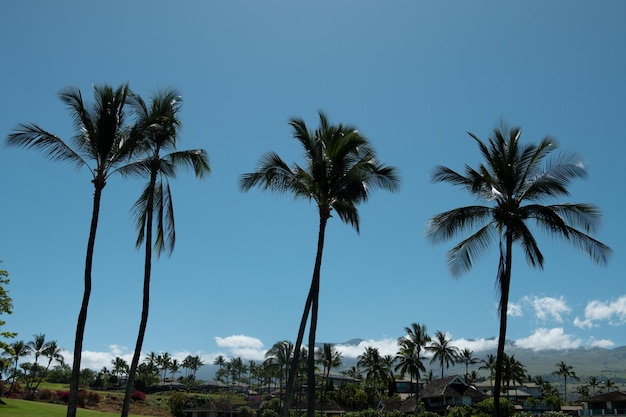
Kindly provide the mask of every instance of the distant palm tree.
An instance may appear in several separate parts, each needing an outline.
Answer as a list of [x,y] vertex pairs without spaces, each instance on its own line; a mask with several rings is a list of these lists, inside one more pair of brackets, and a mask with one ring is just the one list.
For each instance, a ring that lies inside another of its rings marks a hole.
[[68,403],[67,417],[75,417],[78,400],[83,340],[92,283],[92,266],[102,193],[108,178],[125,162],[135,146],[136,138],[125,123],[126,117],[125,107],[130,91],[128,85],[123,85],[115,89],[107,85],[94,87],[94,105],[90,108],[85,105],[80,90],[76,88],[68,88],[61,91],[60,98],[68,107],[73,117],[76,133],[73,139],[74,149],[65,141],[35,124],[22,124],[5,138],[8,145],[43,150],[51,160],[69,162],[79,167],[85,167],[91,172],[94,189],[92,215],[85,261],[83,298],[77,321],[75,341],[73,352],[73,362]]
[[168,178],[175,178],[176,172],[180,167],[192,167],[197,178],[201,178],[210,171],[207,153],[201,149],[181,151],[176,150],[178,132],[181,125],[178,115],[181,99],[176,90],[165,90],[154,95],[149,106],[138,95],[134,95],[131,104],[137,114],[136,129],[141,138],[135,151],[145,153],[144,157],[126,165],[119,170],[122,175],[139,175],[148,177],[148,183],[133,207],[138,233],[136,244],[139,248],[145,239],[145,255],[142,312],[138,334],[127,382],[121,417],[127,417],[129,412],[131,396],[134,389],[134,380],[140,357],[149,314],[152,261],[153,229],[156,233],[154,248],[158,258],[164,249],[171,255],[175,245],[175,227],[173,203]]
[[426,326],[413,322],[410,327],[405,327],[406,336],[400,337],[398,340],[399,350],[397,358],[399,362],[395,368],[396,371],[400,370],[402,376],[407,372],[410,374],[410,382],[413,383],[413,377],[415,377],[415,393],[416,399],[419,395],[420,372],[425,372],[426,370],[422,360],[421,352],[431,340],[427,332]]
[[460,352],[459,357],[459,361],[465,364],[466,371],[465,373],[465,377],[467,383],[469,372],[469,366],[475,364],[480,363],[480,359],[473,356],[473,352],[470,348],[465,348],[461,351]]
[[315,409],[315,367],[314,354],[319,300],[320,274],[326,226],[333,210],[342,221],[349,223],[359,232],[359,217],[356,205],[367,200],[372,190],[379,188],[390,190],[397,189],[399,181],[394,168],[382,165],[377,161],[376,154],[366,138],[351,126],[330,124],[324,113],[319,113],[320,125],[316,130],[310,131],[303,120],[295,118],[290,121],[294,136],[304,148],[306,157],[306,167],[296,165],[291,169],[276,153],[270,152],[263,157],[260,168],[254,172],[245,174],[241,177],[240,186],[244,192],[258,185],[266,190],[291,193],[297,198],[312,200],[317,204],[319,216],[318,242],[313,274],[299,329],[287,385],[286,402],[282,413],[287,417],[292,389],[307,321],[310,313],[309,342],[308,382],[307,417],[314,417]]
[[341,367],[342,363],[342,355],[331,343],[324,343],[322,349],[315,351],[316,361],[323,366],[322,377],[322,381],[320,397],[321,399],[321,404],[323,404],[324,394],[325,388],[328,388],[330,379],[330,373],[333,368]]
[[515,354],[510,356],[505,353],[503,363],[502,380],[503,386],[506,381],[507,397],[510,390],[511,381],[513,383],[515,389],[515,384],[523,384],[526,377],[526,369],[524,365],[519,361],[515,358]]
[[492,354],[488,354],[486,360],[483,360],[484,365],[480,366],[479,370],[480,369],[486,369],[489,371],[490,375],[490,382],[492,391],[493,393],[493,377],[495,372],[496,364],[496,356]]
[[574,155],[562,154],[552,163],[541,166],[552,152],[557,149],[557,142],[550,138],[545,138],[537,145],[521,145],[520,140],[521,132],[519,128],[510,129],[503,127],[494,130],[487,143],[470,133],[478,145],[485,162],[476,169],[466,166],[465,176],[445,166],[436,166],[432,180],[460,186],[488,205],[476,205],[458,208],[434,216],[429,223],[427,237],[436,242],[448,240],[461,233],[470,232],[470,236],[461,241],[448,252],[448,268],[455,277],[470,270],[476,258],[487,252],[488,244],[498,239],[500,256],[496,280],[500,294],[500,328],[496,361],[494,396],[494,405],[496,417],[500,415],[499,403],[507,323],[508,303],[512,269],[512,247],[515,242],[522,246],[528,263],[534,267],[543,268],[544,258],[526,221],[534,220],[540,228],[571,242],[586,253],[597,263],[606,264],[611,253],[610,248],[588,235],[596,230],[600,217],[600,211],[592,204],[563,203],[548,205],[539,204],[543,199],[569,195],[567,188],[572,179],[586,176],[586,172],[582,162]]
[[570,378],[574,380],[579,380],[579,378],[574,371],[572,366],[568,365],[563,361],[560,361],[560,363],[556,364],[557,370],[553,372],[553,375],[562,376],[564,379],[564,403],[567,404],[567,379]]
[[430,345],[426,346],[426,350],[427,350],[433,353],[431,363],[438,361],[441,368],[441,378],[444,378],[444,367],[448,368],[457,362],[459,353],[457,347],[451,344],[451,341],[444,332],[437,331],[431,341]]
[[357,366],[365,371],[365,383],[373,388],[377,391],[382,391],[382,388],[388,384],[388,370],[384,358],[380,355],[380,351],[374,347],[368,346],[362,354],[358,358]]
[[292,342],[286,340],[277,342],[265,353],[265,362],[266,368],[278,376],[279,382],[279,390],[283,390],[283,385],[287,379],[289,371],[289,364],[293,356],[294,347]]
[[596,393],[596,387],[600,386],[599,385],[599,382],[597,378],[598,377],[592,376],[588,378],[588,384],[591,389],[591,395],[595,395]]
[[30,374],[27,379],[26,390],[26,395],[28,399],[32,398],[34,394],[34,387],[38,378],[41,379],[41,376],[37,375],[39,367],[38,364],[39,357],[48,349],[49,343],[45,341],[45,334],[40,333],[39,335],[34,335],[34,339],[28,342],[27,344],[30,350],[31,354],[34,354],[34,363],[30,370]]
[[41,376],[38,381],[33,390],[33,392],[36,392],[42,380],[45,379],[52,362],[55,361],[61,364],[64,364],[64,359],[61,353],[63,349],[57,345],[57,341],[51,341],[47,342],[45,348],[41,352],[42,356],[48,358],[48,361]]
[[31,353],[31,349],[28,344],[23,341],[16,341],[9,345],[8,349],[14,362],[14,369],[12,377],[12,382],[7,395],[10,395],[12,392],[16,382],[18,374],[18,363],[21,357],[27,356]]

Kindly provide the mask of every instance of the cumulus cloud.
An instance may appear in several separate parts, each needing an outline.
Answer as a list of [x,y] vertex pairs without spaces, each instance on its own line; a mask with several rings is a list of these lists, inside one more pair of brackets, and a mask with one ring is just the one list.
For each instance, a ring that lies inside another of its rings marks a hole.
[[380,340],[366,340],[362,341],[357,345],[346,345],[338,344],[334,347],[341,353],[344,358],[356,358],[362,354],[367,347],[377,348],[381,356],[387,355],[391,355],[395,356],[398,350],[397,338],[385,338]]
[[524,299],[527,303],[531,305],[534,310],[536,318],[542,321],[552,320],[558,323],[563,323],[563,315],[571,313],[571,309],[567,304],[566,299],[562,296],[558,298],[550,297],[527,296]]
[[497,348],[497,344],[498,342],[497,338],[493,338],[487,339],[482,338],[480,339],[459,339],[453,340],[453,344],[457,347],[462,350],[467,348],[474,352],[478,352],[491,350]]
[[596,326],[598,321],[606,321],[610,324],[616,326],[626,324],[626,295],[623,295],[614,300],[608,301],[593,300],[589,301],[585,309],[585,315],[584,319],[579,319],[577,316],[573,324],[584,329]]
[[523,316],[522,309],[522,305],[518,303],[514,303],[510,302],[508,305],[507,314],[508,316],[513,317],[521,317]]
[[590,347],[595,347],[607,349],[611,348],[615,346],[615,343],[609,340],[605,339],[598,340],[592,339],[590,343]]
[[526,338],[522,338],[515,341],[515,345],[518,347],[529,349],[536,351],[552,349],[562,349],[579,348],[582,344],[581,340],[565,333],[562,327],[552,328],[553,329],[541,328],[537,329],[533,334]]
[[263,360],[267,350],[265,349],[261,340],[257,338],[243,335],[233,335],[224,338],[220,337],[215,337],[215,340],[218,346],[226,348],[230,351],[231,355],[226,356],[241,357],[242,359],[255,360]]

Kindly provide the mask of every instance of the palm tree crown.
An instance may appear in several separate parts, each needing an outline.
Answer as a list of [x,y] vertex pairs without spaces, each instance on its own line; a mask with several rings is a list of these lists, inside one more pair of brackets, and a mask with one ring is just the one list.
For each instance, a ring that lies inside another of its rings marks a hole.
[[487,144],[469,132],[476,142],[484,159],[477,169],[466,166],[465,175],[443,166],[436,167],[433,176],[434,182],[444,182],[460,186],[486,205],[466,206],[441,213],[430,219],[426,237],[436,242],[446,241],[468,231],[469,236],[449,250],[446,258],[451,275],[457,276],[470,270],[474,261],[485,252],[493,241],[498,239],[500,244],[500,260],[496,279],[500,294],[500,330],[497,354],[494,396],[495,410],[499,414],[499,400],[506,329],[508,300],[512,267],[512,247],[514,243],[520,244],[528,262],[532,267],[543,268],[544,258],[527,222],[532,219],[539,228],[547,231],[553,236],[563,238],[585,252],[597,263],[607,263],[611,249],[589,235],[595,232],[601,217],[598,209],[592,204],[572,203],[540,204],[544,199],[569,196],[567,187],[574,178],[582,178],[587,174],[584,166],[575,154],[561,154],[556,159],[548,160],[549,155],[558,147],[556,141],[550,138],[543,138],[538,145],[532,144],[524,145],[520,143],[521,129],[503,127],[495,129]]
[[294,349],[294,353],[288,379],[285,406],[282,413],[287,416],[304,333],[309,313],[311,317],[309,335],[308,381],[307,416],[313,417],[315,410],[315,362],[314,357],[319,295],[319,283],[326,225],[334,210],[341,220],[352,225],[358,232],[360,223],[356,204],[367,201],[372,190],[379,188],[395,191],[399,182],[395,169],[381,164],[376,160],[376,155],[366,138],[351,126],[330,124],[324,114],[319,112],[320,126],[314,130],[309,130],[303,120],[294,117],[289,123],[292,128],[294,137],[300,142],[305,152],[305,167],[295,164],[292,169],[274,152],[267,153],[262,159],[257,171],[242,175],[239,186],[244,192],[258,185],[265,190],[292,193],[295,197],[316,201],[319,213],[318,243],[313,274]]

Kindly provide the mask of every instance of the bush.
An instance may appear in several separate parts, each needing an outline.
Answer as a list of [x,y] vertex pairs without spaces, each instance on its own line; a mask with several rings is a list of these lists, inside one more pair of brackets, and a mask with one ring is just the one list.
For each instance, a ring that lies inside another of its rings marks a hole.
[[58,400],[62,402],[67,404],[69,400],[69,391],[62,391],[60,390],[56,392]]
[[187,397],[184,393],[178,392],[174,392],[169,396],[167,401],[173,416],[176,417],[185,417],[185,410],[187,401]]
[[239,417],[255,417],[256,413],[253,409],[247,406],[242,406],[238,408],[237,415]]
[[474,413],[474,409],[469,406],[465,405],[463,406],[456,406],[451,409],[448,414],[448,417],[471,417]]
[[146,394],[140,391],[136,390],[131,393],[131,399],[134,401],[145,401],[146,397]]
[[49,389],[40,389],[37,394],[37,398],[42,401],[49,401],[56,400],[57,398],[56,392],[53,391]]
[[[507,417],[512,416],[514,410],[514,406],[512,402],[504,398],[499,398],[500,417]],[[487,398],[477,404],[477,407],[480,412],[490,415],[495,415],[494,398]]]
[[277,417],[280,415],[275,411],[273,410],[268,408],[263,410],[261,416],[264,417]]

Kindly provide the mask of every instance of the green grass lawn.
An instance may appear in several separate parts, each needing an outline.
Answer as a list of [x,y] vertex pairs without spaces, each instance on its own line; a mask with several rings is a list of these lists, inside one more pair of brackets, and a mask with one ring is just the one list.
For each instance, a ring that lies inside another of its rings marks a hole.
[[[1,399],[8,405],[0,405],[0,415],[3,417],[65,417],[67,412],[67,406],[63,405],[40,402],[32,401],[19,400],[5,398]],[[92,410],[80,409],[77,410],[77,417],[117,417],[120,413],[106,413]],[[129,416],[138,417],[144,417],[132,414]]]

